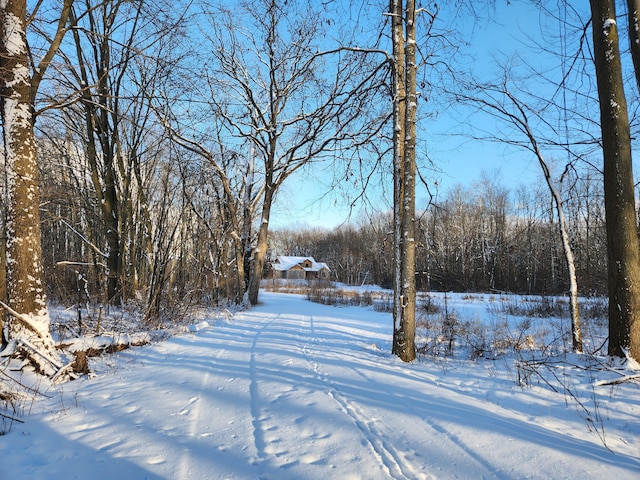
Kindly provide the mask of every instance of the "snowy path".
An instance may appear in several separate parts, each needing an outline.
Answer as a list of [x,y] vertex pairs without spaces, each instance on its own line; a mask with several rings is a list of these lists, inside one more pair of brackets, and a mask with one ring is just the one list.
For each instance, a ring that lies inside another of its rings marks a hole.
[[356,308],[337,308],[310,304],[297,296],[263,293],[264,304],[205,330],[117,355],[113,368],[93,379],[73,382],[47,404],[50,412],[29,417],[27,424],[15,426],[11,434],[0,438],[1,479],[225,479],[411,479],[614,478],[618,480],[640,478],[640,451],[637,439],[613,436],[608,443],[618,454],[608,452],[561,395],[551,400],[533,389],[520,389],[490,370],[448,371],[439,364],[405,364],[383,353],[389,351],[390,315]]

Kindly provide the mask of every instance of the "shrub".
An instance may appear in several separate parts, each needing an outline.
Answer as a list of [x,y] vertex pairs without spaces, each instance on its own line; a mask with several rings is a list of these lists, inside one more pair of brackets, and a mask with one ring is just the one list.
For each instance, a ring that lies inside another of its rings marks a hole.
[[568,302],[564,299],[560,299],[553,297],[541,297],[537,298],[528,298],[524,299],[503,301],[497,309],[512,316],[518,316],[540,318],[560,317],[567,316],[569,312],[568,307]]

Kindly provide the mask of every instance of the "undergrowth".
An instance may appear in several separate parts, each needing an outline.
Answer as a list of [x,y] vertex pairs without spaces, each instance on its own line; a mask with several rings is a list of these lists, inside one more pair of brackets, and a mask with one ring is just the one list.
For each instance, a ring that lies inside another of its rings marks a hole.
[[[149,343],[163,340],[176,333],[186,331],[189,325],[201,318],[211,318],[211,308],[200,309],[181,305],[170,310],[155,318],[151,318],[133,301],[119,308],[87,304],[77,305],[67,308],[54,304],[50,305],[51,333],[66,365],[77,375],[91,374],[90,359],[96,357]],[[48,388],[44,379],[34,373],[29,365],[17,354],[7,354],[6,349],[0,356],[0,436],[8,433],[16,423],[22,423],[21,417],[25,415],[25,406],[32,402]]]

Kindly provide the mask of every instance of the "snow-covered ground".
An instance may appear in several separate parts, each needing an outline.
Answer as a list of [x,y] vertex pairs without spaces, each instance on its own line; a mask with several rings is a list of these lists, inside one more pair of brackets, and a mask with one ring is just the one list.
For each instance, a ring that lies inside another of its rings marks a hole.
[[391,316],[369,308],[324,306],[307,302],[302,296],[263,292],[260,306],[225,319],[211,318],[188,333],[157,343],[93,360],[96,375],[47,389],[47,397],[25,407],[24,423],[14,423],[10,432],[0,439],[0,479],[272,479],[277,480],[374,479],[636,479],[640,478],[640,385],[635,381],[613,386],[594,386],[597,381],[619,377],[607,369],[585,370],[559,365],[555,375],[570,388],[555,390],[542,380],[527,387],[516,386],[513,360],[424,359],[407,365],[390,355]]

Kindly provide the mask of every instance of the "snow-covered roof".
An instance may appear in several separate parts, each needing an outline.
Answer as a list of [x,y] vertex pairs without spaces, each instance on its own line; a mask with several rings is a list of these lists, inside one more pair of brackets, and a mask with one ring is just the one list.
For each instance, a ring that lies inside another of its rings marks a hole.
[[323,270],[330,270],[326,263],[322,262],[316,262],[313,257],[293,256],[278,256],[272,264],[273,269],[279,271],[287,271],[295,267],[299,267],[309,272],[317,272]]

